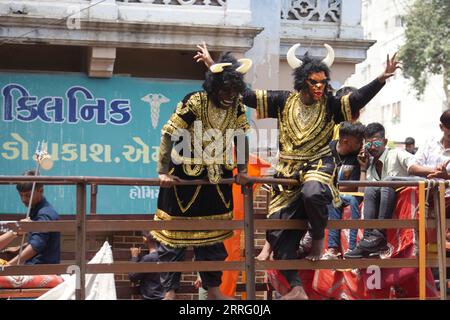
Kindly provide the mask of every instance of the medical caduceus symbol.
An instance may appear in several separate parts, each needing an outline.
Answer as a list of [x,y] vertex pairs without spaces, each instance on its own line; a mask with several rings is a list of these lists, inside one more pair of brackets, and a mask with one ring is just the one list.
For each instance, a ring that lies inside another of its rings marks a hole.
[[162,103],[166,103],[170,101],[168,98],[163,95],[159,93],[150,93],[140,99],[143,101],[149,103],[151,111],[151,120],[153,128],[156,129],[156,128],[158,124],[160,109],[160,107]]

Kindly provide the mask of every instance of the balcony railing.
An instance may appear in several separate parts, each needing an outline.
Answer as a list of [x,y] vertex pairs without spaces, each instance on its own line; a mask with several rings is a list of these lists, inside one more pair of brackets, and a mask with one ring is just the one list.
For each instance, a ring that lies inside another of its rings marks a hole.
[[[374,263],[375,259],[341,260],[322,260],[313,262],[305,260],[254,261],[254,229],[307,229],[306,221],[292,221],[271,219],[263,220],[254,220],[253,200],[253,184],[270,184],[299,185],[296,179],[250,178],[240,181],[243,190],[245,215],[244,220],[230,221],[138,221],[134,220],[90,221],[86,219],[87,185],[159,185],[159,179],[148,179],[93,177],[0,176],[0,184],[9,184],[34,181],[45,184],[75,184],[77,189],[77,212],[75,221],[29,222],[7,222],[2,224],[4,229],[17,231],[18,226],[24,231],[58,231],[63,232],[76,231],[76,264],[80,269],[80,288],[76,290],[76,299],[85,299],[85,273],[157,272],[161,270],[178,272],[189,271],[246,270],[246,289],[247,299],[255,300],[255,270],[276,269],[280,270],[366,268]],[[91,232],[104,231],[143,230],[141,229],[154,230],[224,230],[243,229],[245,236],[245,260],[228,262],[216,261],[204,261],[137,264],[128,262],[116,262],[112,264],[87,264],[85,256],[86,248],[86,233]],[[442,301],[446,299],[446,268],[449,261],[445,253],[445,232],[446,228],[445,209],[445,188],[449,182],[430,180],[424,181],[347,181],[340,184],[347,186],[418,186],[419,196],[419,219],[399,220],[367,220],[329,221],[327,228],[387,228],[391,229],[406,228],[418,229],[419,251],[417,258],[402,258],[375,260],[380,268],[399,268],[410,267],[419,269],[419,299],[426,300],[426,267],[438,266]],[[56,265],[30,265],[10,266],[0,269],[0,275],[23,275],[69,273],[66,263]],[[426,228],[437,228],[438,244],[437,259],[426,256]],[[426,219],[426,188],[435,190],[433,194],[436,213],[436,219]],[[177,181],[178,185],[189,185],[210,184],[208,180]],[[223,179],[220,184],[232,184],[234,179]]]
[[281,7],[281,20],[298,20],[302,22],[320,22],[339,23],[341,16],[341,6],[342,0],[293,0],[283,0]]

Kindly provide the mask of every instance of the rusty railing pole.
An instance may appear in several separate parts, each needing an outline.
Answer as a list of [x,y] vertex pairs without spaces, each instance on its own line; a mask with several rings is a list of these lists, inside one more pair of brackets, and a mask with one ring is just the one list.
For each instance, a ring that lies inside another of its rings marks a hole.
[[98,185],[94,183],[90,185],[90,214],[96,214],[97,206],[97,199]]
[[440,181],[437,190],[438,189],[439,193],[435,195],[435,202],[436,214],[437,226],[436,228],[438,244],[438,248],[437,252],[438,254],[439,274],[440,292],[441,300],[447,300],[447,283],[446,260],[446,219],[445,196],[445,181]]
[[419,300],[426,300],[426,228],[425,205],[425,182],[420,180],[419,185],[419,257]]
[[254,249],[254,220],[253,197],[253,185],[254,184],[250,183],[243,186],[244,192],[244,210],[245,214],[244,221],[245,249],[245,264],[246,286],[246,292],[247,300],[255,300],[255,272]]
[[80,287],[75,289],[75,300],[85,300],[85,283],[86,261],[85,257],[86,251],[86,187],[85,183],[77,183],[76,208],[76,263],[80,270],[79,275],[80,279],[79,283]]
[[[93,183],[91,184],[90,185],[90,208],[89,215],[95,215],[97,210],[97,199],[98,185],[94,183]],[[93,233],[91,233],[88,238],[89,246],[90,249],[94,249],[96,246],[95,247],[96,241],[96,235]]]

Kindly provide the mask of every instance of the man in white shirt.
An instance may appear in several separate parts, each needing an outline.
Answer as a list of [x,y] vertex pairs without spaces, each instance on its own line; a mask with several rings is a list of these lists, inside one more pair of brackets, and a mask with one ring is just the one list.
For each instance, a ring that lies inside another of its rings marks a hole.
[[[430,138],[426,143],[419,148],[412,161],[410,169],[416,175],[429,178],[429,179],[434,178],[449,180],[450,176],[449,172],[450,168],[450,110],[446,110],[440,117],[440,128],[443,134],[442,136]],[[450,188],[446,188],[446,212],[447,220],[450,216]],[[447,228],[447,242],[450,246],[450,234]]]
[[440,118],[440,128],[443,133],[443,135],[439,137],[433,137],[426,141],[426,143],[420,147],[414,157],[410,168],[415,172],[414,174],[422,177],[433,178],[450,179],[450,176],[447,169],[450,159],[450,110],[443,112]]
[[[409,175],[408,172],[413,155],[402,149],[386,149],[387,141],[385,137],[385,128],[379,123],[370,123],[366,128],[364,133],[365,139],[365,151],[363,157],[367,159],[361,162],[366,165],[361,165],[361,173],[367,172],[366,179],[370,181],[383,181],[388,180],[392,177],[405,177]],[[394,188],[390,187],[366,187],[364,191],[364,219],[390,219],[394,211],[396,203],[396,193]],[[380,252],[386,249],[387,241],[384,229],[365,229],[364,236],[355,249],[348,252],[343,256],[346,258],[358,258],[378,256]],[[369,156],[373,157],[367,162]]]

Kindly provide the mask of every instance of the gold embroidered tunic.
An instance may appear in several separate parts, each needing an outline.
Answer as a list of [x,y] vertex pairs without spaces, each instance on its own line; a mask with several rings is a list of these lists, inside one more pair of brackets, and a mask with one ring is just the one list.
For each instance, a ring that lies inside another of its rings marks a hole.
[[[333,135],[334,125],[344,121],[351,121],[359,117],[359,110],[367,104],[384,85],[376,79],[374,81],[350,94],[339,99],[331,95],[323,96],[321,100],[309,105],[302,103],[299,91],[285,91],[247,90],[244,96],[244,103],[251,108],[256,108],[258,118],[278,118],[279,132],[279,161],[276,168],[276,177],[297,178],[302,182],[311,181],[317,181],[330,186],[336,205],[339,200],[337,188],[333,183],[335,171],[335,166],[329,146]],[[281,188],[282,192],[272,197],[272,201],[269,211],[269,215],[284,206],[288,202],[293,201],[299,197],[298,188]]]

